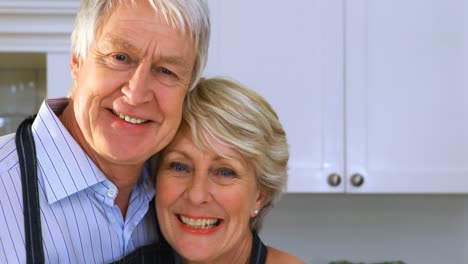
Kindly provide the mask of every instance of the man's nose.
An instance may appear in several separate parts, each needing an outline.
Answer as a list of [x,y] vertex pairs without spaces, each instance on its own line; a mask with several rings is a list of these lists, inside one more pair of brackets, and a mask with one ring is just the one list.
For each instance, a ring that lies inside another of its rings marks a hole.
[[153,94],[152,88],[153,86],[151,82],[151,67],[143,64],[138,66],[128,82],[128,85],[124,86],[122,90],[123,94],[127,97],[127,102],[131,105],[137,105],[142,104],[148,102],[152,100]]

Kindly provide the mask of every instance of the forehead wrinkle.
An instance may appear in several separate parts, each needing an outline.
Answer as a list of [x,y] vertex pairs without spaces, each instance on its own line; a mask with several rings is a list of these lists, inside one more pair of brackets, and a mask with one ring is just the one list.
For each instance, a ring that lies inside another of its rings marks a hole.
[[111,35],[104,38],[104,43],[105,47],[110,47],[119,49],[126,50],[133,52],[137,52],[140,50],[139,49],[127,40],[118,36],[114,35]]

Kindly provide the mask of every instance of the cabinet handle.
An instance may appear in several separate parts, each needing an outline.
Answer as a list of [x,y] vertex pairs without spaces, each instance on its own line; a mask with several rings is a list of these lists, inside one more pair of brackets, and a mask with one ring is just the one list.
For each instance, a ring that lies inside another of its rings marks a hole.
[[341,181],[341,177],[340,175],[336,173],[333,173],[329,175],[327,180],[329,185],[335,187],[339,185],[340,185]]
[[352,175],[350,179],[351,184],[355,187],[359,187],[363,185],[364,181],[364,176],[360,175],[362,174],[356,173]]

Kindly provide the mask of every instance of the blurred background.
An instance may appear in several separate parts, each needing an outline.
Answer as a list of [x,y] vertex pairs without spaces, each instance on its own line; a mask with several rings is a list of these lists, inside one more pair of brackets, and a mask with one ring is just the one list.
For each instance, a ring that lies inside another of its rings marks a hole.
[[[261,236],[266,243],[292,253],[309,263],[323,264],[343,260],[352,262],[377,263],[388,261],[403,261],[411,264],[468,263],[468,58],[468,0],[293,0],[289,1],[263,0],[209,0],[213,28],[209,57],[205,75],[230,77],[261,93],[276,110],[288,134],[291,155],[287,193],[267,218]],[[43,98],[66,96],[71,83],[69,71],[70,47],[69,37],[79,0],[19,1],[0,1],[0,135],[14,131],[18,120],[37,110]]]

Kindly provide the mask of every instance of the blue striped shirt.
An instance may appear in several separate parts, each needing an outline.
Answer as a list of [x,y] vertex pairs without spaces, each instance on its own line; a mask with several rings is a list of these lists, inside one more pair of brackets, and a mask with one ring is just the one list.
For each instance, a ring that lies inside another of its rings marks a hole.
[[[133,189],[125,220],[120,210],[114,203],[117,192],[116,186],[109,181],[66,130],[57,117],[68,103],[66,98],[50,99],[43,103],[33,124],[32,129],[37,152],[39,191],[44,255],[47,263],[108,263],[119,259],[141,246],[157,241],[156,218],[152,207],[149,211],[150,202],[155,193],[153,182],[150,176],[150,168],[146,166],[139,181]],[[26,263],[25,240],[23,216],[22,189],[19,163],[16,150],[14,133],[0,137],[0,263]]]

